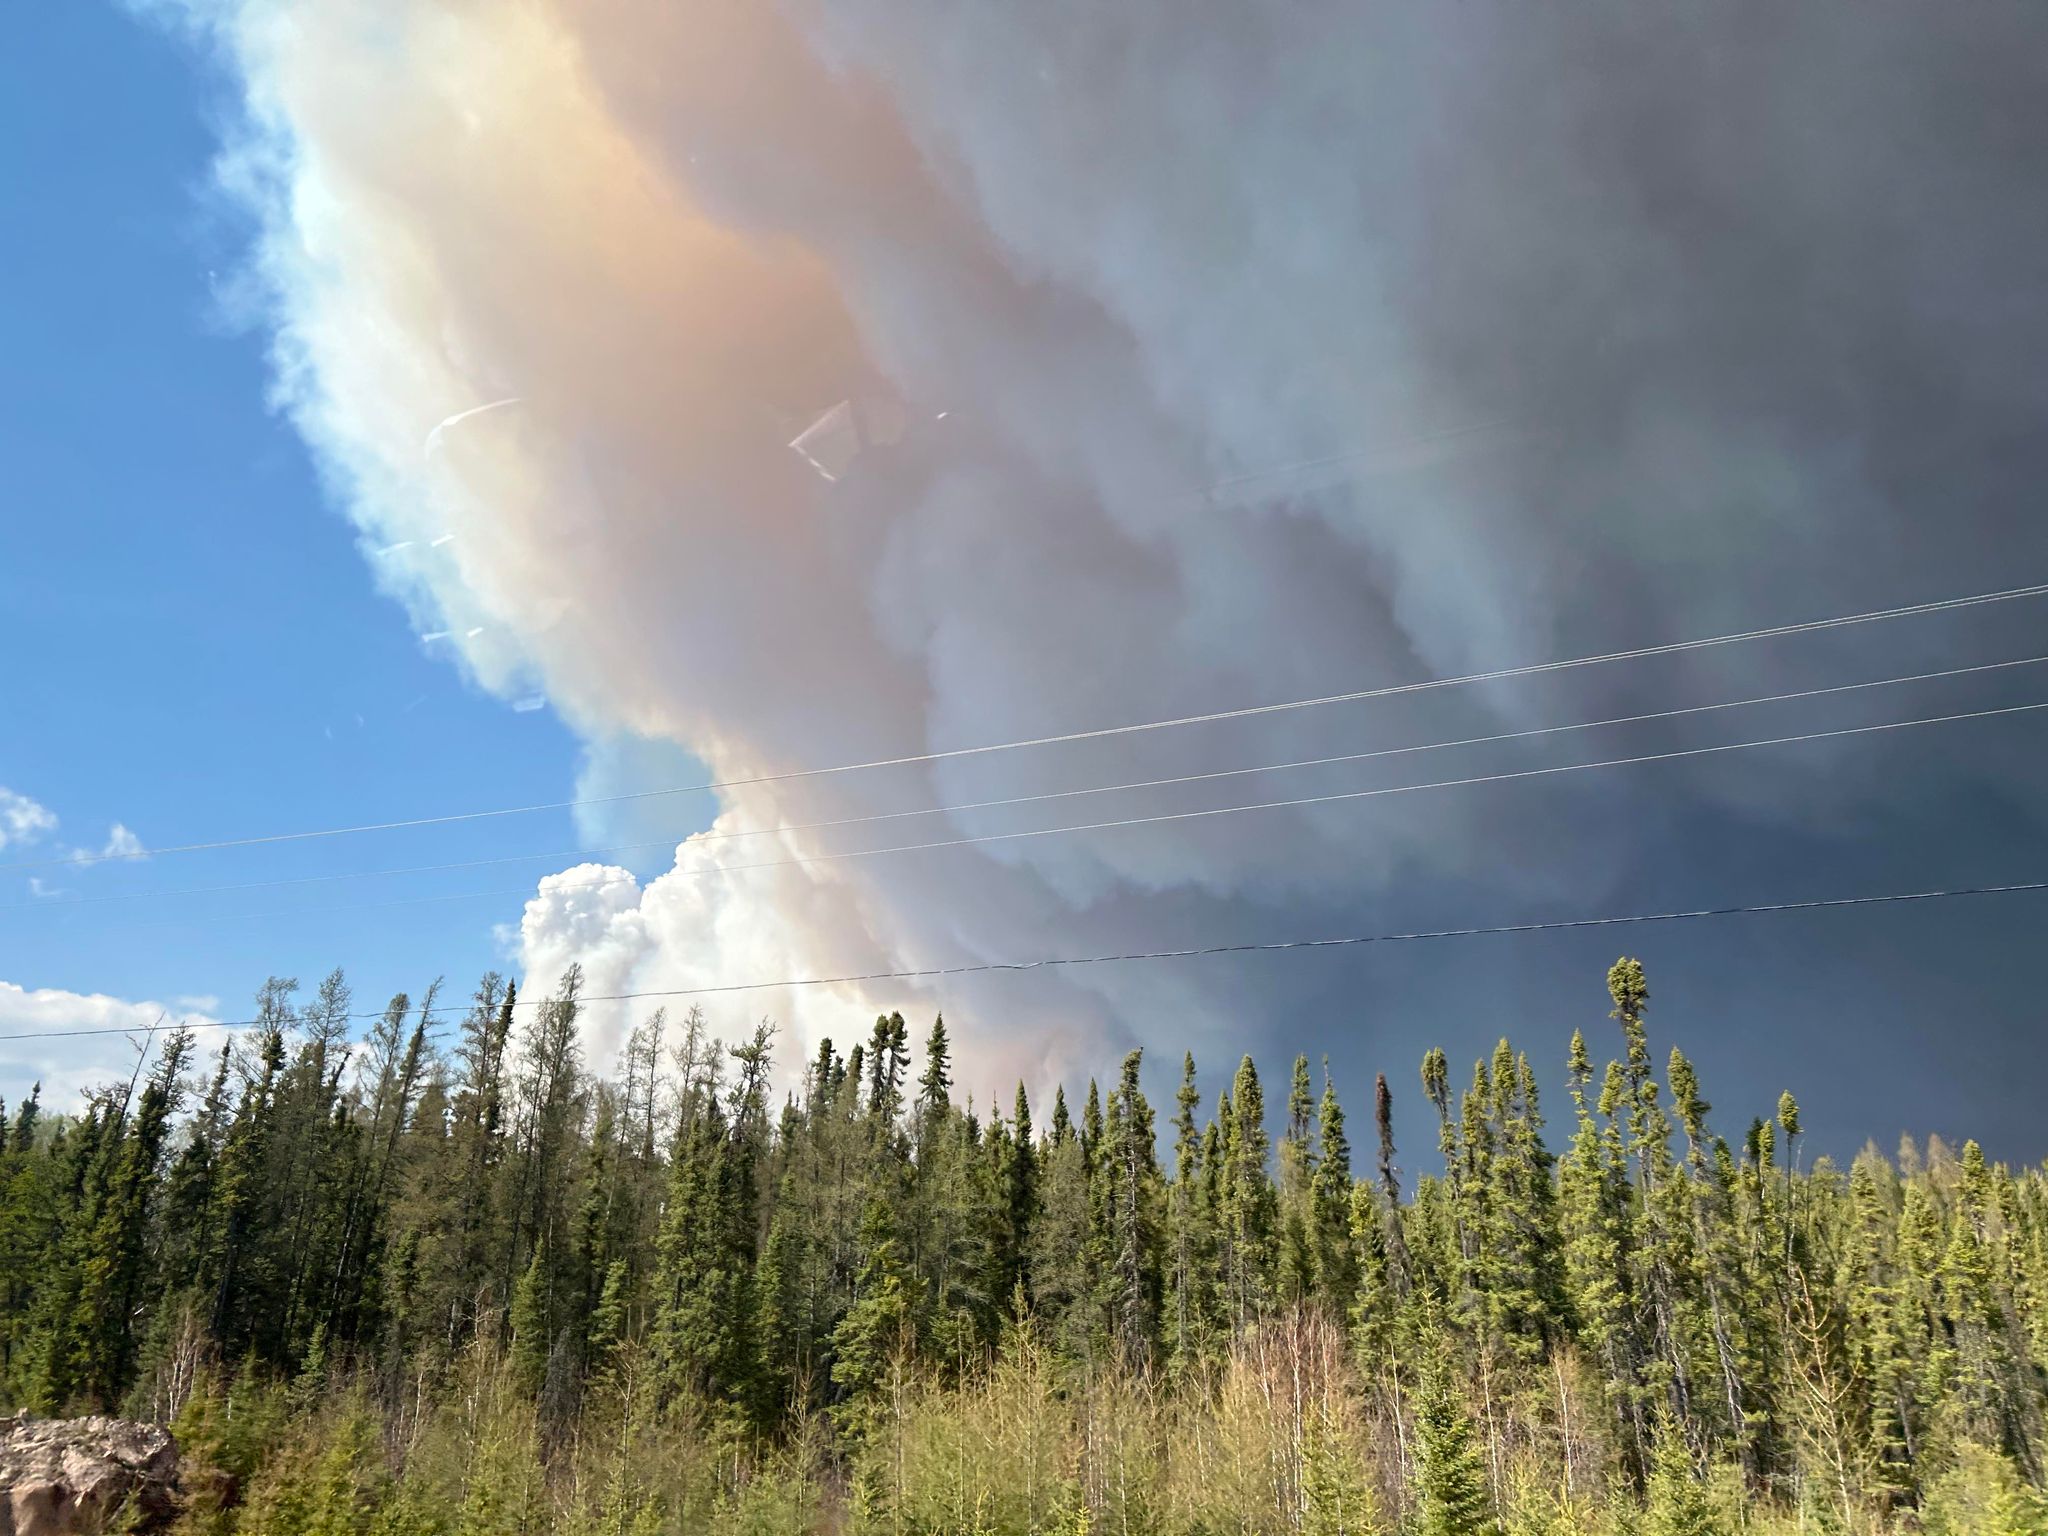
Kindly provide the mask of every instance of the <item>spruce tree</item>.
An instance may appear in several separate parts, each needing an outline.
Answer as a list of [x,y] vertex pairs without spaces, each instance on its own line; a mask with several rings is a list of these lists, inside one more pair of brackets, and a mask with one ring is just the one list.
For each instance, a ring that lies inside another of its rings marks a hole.
[[1220,1219],[1223,1281],[1233,1323],[1240,1333],[1260,1314],[1272,1295],[1278,1255],[1278,1202],[1268,1169],[1270,1143],[1264,1123],[1263,1095],[1256,1067],[1249,1054],[1242,1059],[1232,1086],[1223,1127],[1224,1138]]
[[1402,1197],[1395,1164],[1396,1149],[1392,1115],[1392,1095],[1384,1072],[1375,1077],[1375,1119],[1377,1139],[1377,1170],[1381,1193],[1384,1199],[1385,1245],[1389,1279],[1397,1297],[1406,1298],[1411,1282],[1411,1268],[1401,1219]]
[[1010,1140],[1006,1143],[1002,1179],[1002,1217],[1000,1259],[995,1271],[994,1302],[1004,1309],[1012,1307],[1014,1294],[1029,1294],[1031,1280],[1032,1229],[1038,1204],[1039,1150],[1035,1141],[1029,1099],[1021,1080],[1016,1089]]
[[1451,1375],[1445,1322],[1433,1300],[1422,1316],[1422,1383],[1415,1411],[1416,1447],[1415,1493],[1417,1536],[1497,1536],[1500,1532],[1473,1427]]
[[1090,1077],[1079,1131],[1080,1143],[1084,1160],[1092,1177],[1099,1166],[1103,1137],[1103,1115],[1100,1094],[1096,1080]]
[[1649,1337],[1642,1352],[1650,1363],[1648,1376],[1684,1429],[1694,1426],[1692,1368],[1685,1278],[1692,1268],[1686,1191],[1675,1173],[1670,1147],[1670,1128],[1652,1072],[1645,1020],[1649,991],[1641,962],[1623,957],[1607,973],[1613,1019],[1622,1026],[1625,1056],[1620,1066],[1621,1098],[1626,1107],[1627,1149],[1635,1164],[1637,1199],[1633,1214],[1636,1287],[1649,1306]]
[[[182,1094],[181,1077],[191,1049],[191,1033],[181,1029],[167,1037],[131,1118],[118,1122],[104,1147],[105,1170],[94,1177],[96,1210],[89,1206],[79,1226],[78,1278],[75,1316],[74,1375],[64,1383],[88,1401],[107,1408],[115,1405],[131,1381],[139,1332],[137,1322],[153,1288],[148,1284],[160,1165]],[[71,1395],[67,1391],[48,1394],[53,1402]]]
[[1340,1323],[1350,1317],[1358,1285],[1358,1262],[1350,1225],[1353,1187],[1350,1146],[1345,1132],[1345,1118],[1325,1059],[1323,1091],[1317,1117],[1319,1132],[1317,1156],[1309,1191],[1316,1290],[1324,1308]]
[[1176,1094],[1174,1177],[1167,1196],[1167,1343],[1172,1370],[1183,1374],[1199,1367],[1208,1353],[1214,1329],[1215,1293],[1214,1267],[1215,1239],[1214,1171],[1208,1160],[1214,1149],[1213,1123],[1207,1137],[1197,1130],[1196,1114],[1200,1101],[1192,1052],[1184,1053],[1181,1081]]
[[921,1154],[926,1141],[943,1122],[950,1103],[950,1090],[952,1085],[950,1044],[943,1017],[939,1015],[935,1019],[927,1040],[925,1069],[919,1078],[919,1096],[917,1104],[918,1145]]
[[1315,1165],[1314,1127],[1315,1104],[1308,1057],[1299,1053],[1294,1060],[1290,1082],[1286,1128],[1277,1151],[1280,1171],[1279,1194],[1284,1205],[1300,1206],[1306,1203]]
[[1667,1417],[1662,1423],[1657,1438],[1644,1536],[1720,1536],[1722,1530],[1685,1441],[1675,1424]]
[[689,1143],[677,1150],[657,1258],[655,1343],[669,1389],[704,1399],[744,1404],[754,1401],[754,1221],[749,1154],[743,1137],[728,1130],[724,1108],[714,1100],[696,1114]]
[[1735,1318],[1735,1299],[1740,1287],[1738,1253],[1733,1244],[1732,1188],[1718,1160],[1710,1159],[1706,1117],[1711,1107],[1701,1095],[1697,1074],[1688,1058],[1675,1045],[1670,1052],[1667,1073],[1673,1107],[1685,1139],[1689,1187],[1685,1192],[1699,1280],[1705,1296],[1706,1316],[1727,1431],[1747,1460],[1749,1436],[1747,1396],[1744,1385],[1744,1365]]
[[832,1334],[833,1363],[830,1375],[836,1394],[832,1415],[843,1431],[859,1439],[882,1421],[888,1411],[884,1398],[892,1367],[909,1342],[910,1306],[893,1217],[885,1200],[871,1194],[864,1209],[860,1231],[861,1265],[855,1280],[852,1304]]
[[1078,1137],[1063,1122],[1064,1099],[1055,1097],[1054,1133],[1039,1162],[1038,1201],[1031,1221],[1028,1266],[1031,1309],[1063,1349],[1074,1358],[1087,1358],[1094,1339],[1091,1203],[1094,1183]]
[[1305,1413],[1302,1438],[1301,1507],[1299,1526],[1300,1536],[1375,1536],[1381,1527],[1373,1489],[1328,1403],[1318,1403]]
[[511,1366],[521,1391],[530,1396],[538,1392],[546,1377],[553,1342],[551,1280],[546,1241],[537,1246],[513,1293],[509,1318],[512,1337]]
[[902,1109],[903,1088],[909,1064],[906,1023],[900,1013],[877,1017],[868,1047],[867,1064],[869,1077],[868,1110],[873,1123],[885,1129],[893,1126]]
[[[506,1058],[511,1039],[517,1000],[517,986],[491,971],[481,979],[462,1023],[455,1053],[455,1090],[451,1103],[451,1153],[456,1173],[444,1299],[453,1328],[473,1322],[477,1306],[499,1277],[492,1258],[500,1244],[497,1227],[504,1213],[500,1198],[506,1143]],[[498,1304],[503,1305],[505,1292],[497,1290]]]
[[1120,1357],[1130,1368],[1142,1370],[1150,1365],[1157,1343],[1161,1281],[1159,1243],[1160,1178],[1154,1151],[1155,1139],[1153,1113],[1139,1085],[1140,1051],[1131,1051],[1123,1062],[1118,1086],[1110,1095],[1103,1174],[1107,1200],[1108,1254],[1105,1270],[1108,1329]]
[[260,1028],[255,1048],[256,1059],[223,1145],[199,1276],[212,1290],[212,1334],[226,1352],[239,1353],[253,1342],[270,1342],[273,1336],[265,1321],[276,1319],[280,1309],[273,1236],[264,1223],[275,1116],[274,1092],[284,1058],[282,1026],[273,1018]]
[[1624,1426],[1624,1457],[1632,1472],[1643,1464],[1642,1404],[1639,1389],[1639,1350],[1634,1325],[1634,1275],[1630,1261],[1629,1190],[1622,1137],[1610,1106],[1619,1082],[1619,1065],[1610,1065],[1608,1086],[1596,1106],[1587,1094],[1592,1069],[1583,1034],[1575,1030],[1570,1044],[1569,1081],[1578,1126],[1560,1175],[1561,1214],[1568,1288],[1582,1343],[1601,1365],[1602,1390]]
[[806,1282],[810,1256],[810,1238],[797,1214],[798,1206],[793,1196],[779,1201],[761,1257],[754,1290],[759,1306],[757,1331],[765,1395],[773,1401],[763,1405],[774,1411],[797,1406],[806,1400],[811,1385],[809,1378],[818,1345]]

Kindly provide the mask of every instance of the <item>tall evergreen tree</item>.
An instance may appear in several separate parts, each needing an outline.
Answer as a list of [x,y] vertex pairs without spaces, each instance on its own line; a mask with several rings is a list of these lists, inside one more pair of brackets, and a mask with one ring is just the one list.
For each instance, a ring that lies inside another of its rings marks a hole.
[[1345,1129],[1345,1119],[1326,1060],[1323,1068],[1324,1084],[1317,1116],[1319,1141],[1309,1194],[1316,1289],[1326,1309],[1340,1322],[1350,1316],[1358,1288],[1358,1262],[1351,1231],[1353,1183],[1350,1148]]
[[1106,1312],[1111,1338],[1123,1362],[1140,1369],[1150,1366],[1157,1342],[1161,1283],[1159,1213],[1162,1192],[1156,1159],[1153,1113],[1139,1085],[1140,1051],[1131,1051],[1124,1060],[1117,1088],[1110,1094],[1103,1168],[1107,1210]]
[[690,1140],[677,1149],[657,1257],[654,1338],[669,1389],[699,1399],[745,1404],[755,1401],[753,1204],[751,1198],[751,1161],[744,1126],[728,1126],[725,1107],[714,1098],[693,1115]]
[[860,1234],[861,1266],[855,1281],[853,1301],[834,1333],[832,1379],[837,1395],[833,1416],[846,1432],[859,1437],[881,1421],[888,1410],[884,1398],[892,1367],[909,1343],[910,1306],[893,1220],[886,1201],[871,1195],[863,1215]]
[[1385,1244],[1389,1277],[1397,1296],[1406,1298],[1411,1281],[1411,1268],[1401,1221],[1402,1196],[1395,1165],[1396,1147],[1393,1129],[1391,1091],[1384,1072],[1377,1074],[1375,1086],[1375,1116],[1377,1139],[1377,1170],[1381,1192],[1385,1202]]
[[1003,1218],[994,1272],[993,1299],[1002,1309],[1013,1310],[1019,1297],[1028,1297],[1031,1285],[1030,1257],[1033,1243],[1033,1226],[1039,1199],[1039,1150],[1035,1140],[1029,1100],[1024,1084],[1020,1080],[1015,1093],[1011,1134],[1003,1149],[1002,1180]]
[[927,1137],[944,1122],[946,1110],[950,1107],[950,1091],[952,1086],[950,1045],[942,1014],[936,1017],[927,1041],[925,1071],[920,1075],[917,1114],[920,1156]]
[[1278,1202],[1268,1169],[1270,1143],[1264,1121],[1263,1095],[1255,1064],[1249,1054],[1241,1060],[1226,1108],[1220,1117],[1223,1139],[1220,1220],[1220,1245],[1224,1290],[1234,1327],[1240,1332],[1249,1326],[1273,1294],[1278,1255]]
[[[1451,1377],[1449,1363],[1440,1349],[1430,1351],[1422,1363],[1422,1387],[1414,1415],[1417,1441],[1415,1482],[1417,1536],[1497,1536],[1499,1530],[1473,1426]],[[1424,1339],[1440,1338],[1444,1326],[1441,1313],[1432,1305],[1423,1312]]]
[[1720,1536],[1721,1529],[1683,1438],[1676,1426],[1667,1419],[1659,1432],[1651,1484],[1645,1536]]
[[1176,1096],[1174,1174],[1168,1194],[1167,1230],[1166,1339],[1171,1365],[1180,1373],[1199,1368],[1213,1347],[1216,1327],[1214,1171],[1208,1163],[1213,1148],[1197,1127],[1196,1114],[1201,1101],[1193,1054],[1186,1052]]

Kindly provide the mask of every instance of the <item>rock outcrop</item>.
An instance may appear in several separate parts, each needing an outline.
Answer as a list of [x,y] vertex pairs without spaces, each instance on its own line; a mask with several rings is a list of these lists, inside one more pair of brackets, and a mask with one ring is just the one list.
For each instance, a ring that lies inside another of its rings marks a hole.
[[33,1420],[22,1416],[0,1422],[0,1536],[97,1536],[117,1523],[144,1531],[167,1520],[174,1507],[178,1457],[174,1439],[163,1426],[99,1416],[68,1420]]

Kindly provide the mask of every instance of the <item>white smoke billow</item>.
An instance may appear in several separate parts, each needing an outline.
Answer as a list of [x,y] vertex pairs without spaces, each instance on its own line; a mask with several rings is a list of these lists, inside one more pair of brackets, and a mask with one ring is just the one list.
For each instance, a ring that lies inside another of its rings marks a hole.
[[[723,779],[1282,699],[2000,585],[1970,547],[2041,548],[1988,452],[2042,419],[2044,201],[2024,190],[2048,138],[2037,109],[2044,20],[2024,7],[1732,3],[1660,16],[1635,5],[932,4],[901,0],[185,0],[247,88],[248,122],[227,171],[257,213],[281,395],[393,589],[508,700],[542,689],[582,729],[678,742]],[[575,959],[602,993],[1369,926],[1400,908],[1498,918],[1566,890],[1587,910],[1672,820],[1598,788],[1456,793],[721,875],[704,866],[1356,787],[1411,771],[1372,767],[1273,775],[1134,797],[697,844],[645,887],[588,865],[542,880],[522,919],[523,960],[539,985]],[[1917,661],[1919,638],[1738,655],[1516,688],[753,787],[724,796],[718,827],[747,829],[1340,752],[1664,700]],[[1243,992],[1210,971],[1104,967],[1015,983],[764,993],[717,1006],[773,1015],[807,1044],[882,1007],[963,1008],[1002,1023],[975,1035],[976,1089],[1108,1054],[1095,1035],[1198,1045],[1242,1026]],[[1810,756],[1765,783],[1737,765],[1685,779],[1700,804],[1763,819],[1864,794],[1855,769]],[[788,445],[841,401],[889,400],[910,428],[835,445],[831,481]],[[1416,778],[1521,764],[1499,757],[1416,761]]]

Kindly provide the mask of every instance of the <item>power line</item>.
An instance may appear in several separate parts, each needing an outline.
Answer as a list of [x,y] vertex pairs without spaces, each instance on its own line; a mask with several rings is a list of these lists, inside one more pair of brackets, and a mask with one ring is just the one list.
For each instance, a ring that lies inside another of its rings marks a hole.
[[[667,872],[663,879],[678,874],[696,877],[802,866],[892,854],[930,851],[1033,838],[1220,817],[1258,811],[1295,808],[1661,762],[1773,746],[1796,744],[2047,710],[2048,701],[2033,703],[1646,754],[1425,782],[1050,827],[1024,829],[730,865],[713,865]],[[289,909],[307,915],[505,897],[533,898],[535,891],[525,886]],[[633,875],[622,872],[593,880],[556,882],[548,892],[604,888],[634,880]],[[235,921],[276,915],[265,912],[160,920],[154,927],[194,921]]]
[[[1028,961],[964,963],[959,965],[631,992],[581,997],[578,1004],[615,1003],[990,973],[1014,973],[1102,964],[1162,961],[1226,955],[1356,947],[1382,944],[1652,924],[1744,915],[1764,915],[2048,891],[2048,880],[2030,882],[1641,913],[1456,928],[1264,942],[1252,942],[1077,956],[1045,957]],[[31,1031],[0,1035],[0,1042],[34,1039],[81,1038],[141,1032],[140,1027]],[[255,1027],[259,1020],[207,1021],[179,1026],[194,1029]],[[382,1018],[384,1010],[342,1015],[351,1020]],[[513,1006],[545,1004],[552,999],[521,997]]]
[[[171,845],[150,850],[153,857],[417,828],[726,789],[1049,746],[1406,695],[1749,642],[2047,595],[2048,582],[1978,594],[1573,658],[1267,704],[971,746],[610,795],[395,820]],[[0,870],[27,870],[99,863],[126,857],[118,854],[80,854],[58,858],[0,864]]]
[[[952,804],[735,830],[710,830],[686,835],[697,843],[856,826],[925,816],[961,813],[1120,792],[1168,787],[1305,768],[1337,765],[1705,714],[2006,670],[2048,662],[2048,653],[2022,658],[1543,727],[1307,759]],[[0,913],[147,899],[279,889],[344,881],[443,872],[646,850],[675,845],[685,839],[681,836],[641,842],[196,887],[51,897],[0,905]]]
[[1516,426],[1517,418],[1503,416],[1321,456],[1266,467],[1214,481],[1193,494],[1194,500],[1212,501],[1217,495],[1285,476],[1332,468],[1363,459]]

